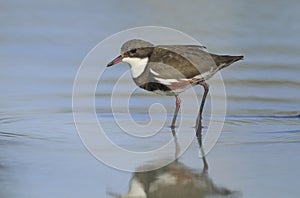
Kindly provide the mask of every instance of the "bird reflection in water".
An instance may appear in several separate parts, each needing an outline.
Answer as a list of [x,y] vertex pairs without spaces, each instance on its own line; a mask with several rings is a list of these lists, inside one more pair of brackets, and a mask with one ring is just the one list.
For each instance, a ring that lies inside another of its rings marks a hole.
[[[135,172],[130,181],[128,193],[123,195],[110,192],[108,194],[116,198],[182,198],[223,197],[242,197],[241,193],[237,191],[232,191],[226,188],[215,185],[212,180],[208,175],[208,164],[205,157],[202,157],[203,167],[199,172],[190,168],[183,163],[178,161],[179,145],[177,141],[176,132],[174,128],[172,128],[172,133],[174,138],[175,148],[175,160],[171,163],[161,168],[154,170],[143,172]],[[200,120],[200,125],[196,130],[196,134],[200,148],[200,151],[204,154],[202,147],[202,125]]]

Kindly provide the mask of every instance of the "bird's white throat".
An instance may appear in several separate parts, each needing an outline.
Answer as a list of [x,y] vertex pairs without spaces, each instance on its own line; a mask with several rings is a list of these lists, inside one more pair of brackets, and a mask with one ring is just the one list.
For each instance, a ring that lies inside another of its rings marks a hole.
[[136,78],[140,76],[145,70],[146,66],[148,62],[148,57],[143,58],[131,57],[126,57],[122,59],[122,61],[127,62],[129,65],[130,63],[131,69],[131,73],[133,78]]

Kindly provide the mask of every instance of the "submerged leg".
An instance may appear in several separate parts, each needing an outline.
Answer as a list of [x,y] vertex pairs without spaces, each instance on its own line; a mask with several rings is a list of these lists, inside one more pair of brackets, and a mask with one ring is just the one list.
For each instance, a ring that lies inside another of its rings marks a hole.
[[175,159],[177,162],[179,155],[180,151],[180,147],[178,141],[176,133],[175,128],[171,128],[172,134],[174,139],[175,147]]
[[209,85],[207,83],[203,82],[199,82],[198,84],[203,86],[204,90],[204,94],[203,94],[201,103],[197,119],[196,128],[200,127],[199,126],[199,124],[201,125],[202,116],[203,110],[207,95],[209,91]]
[[[200,150],[203,163],[203,169],[202,174],[206,174],[208,170],[208,164],[205,157],[205,153],[202,145],[202,120],[200,120],[196,129],[196,136],[198,141],[199,147]],[[200,154],[199,155],[200,157]]]
[[178,95],[175,95],[176,101],[176,106],[173,118],[171,125],[171,128],[175,128],[175,125],[178,112],[180,108],[180,105],[181,101]]

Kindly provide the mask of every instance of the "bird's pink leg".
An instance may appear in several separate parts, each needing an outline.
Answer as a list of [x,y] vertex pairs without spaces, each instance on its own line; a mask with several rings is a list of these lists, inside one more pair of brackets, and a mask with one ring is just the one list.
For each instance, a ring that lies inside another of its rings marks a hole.
[[203,165],[202,175],[206,175],[208,171],[208,164],[206,160],[204,150],[202,146],[202,115],[207,95],[209,91],[209,86],[208,84],[204,82],[197,83],[203,86],[204,88],[204,92],[203,94],[201,103],[197,120],[196,127],[196,135],[200,149],[201,154],[204,167]]
[[176,106],[173,118],[171,125],[171,128],[175,128],[175,125],[178,112],[180,108],[181,100],[178,95],[175,95],[176,101]]
[[202,173],[203,175],[207,174],[208,170],[208,164],[206,160],[205,154],[202,144],[203,146],[202,141],[202,120],[200,120],[196,129],[196,136],[198,141],[199,147],[201,153],[203,164],[203,168]]
[[[197,119],[196,128],[200,127],[199,126],[199,122],[200,123],[202,119],[202,115],[204,107],[204,106],[208,92],[209,92],[209,85],[207,83],[203,82],[199,82],[198,84],[203,86],[204,90],[204,94],[203,94],[201,103],[198,116]],[[201,123],[200,126],[201,128]]]

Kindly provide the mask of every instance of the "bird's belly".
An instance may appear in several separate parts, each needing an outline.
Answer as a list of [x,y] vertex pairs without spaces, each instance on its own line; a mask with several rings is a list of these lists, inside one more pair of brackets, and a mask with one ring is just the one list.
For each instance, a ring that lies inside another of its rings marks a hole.
[[165,91],[158,90],[152,91],[155,93],[159,95],[168,96],[173,96],[177,95],[185,90],[186,89],[181,89],[179,90],[178,88],[177,90]]
[[171,80],[173,81],[168,83],[152,82],[146,83],[142,85],[138,85],[142,88],[148,91],[150,91],[160,95],[172,96],[177,95],[182,92],[199,82],[201,80],[195,79],[187,79],[183,80]]

